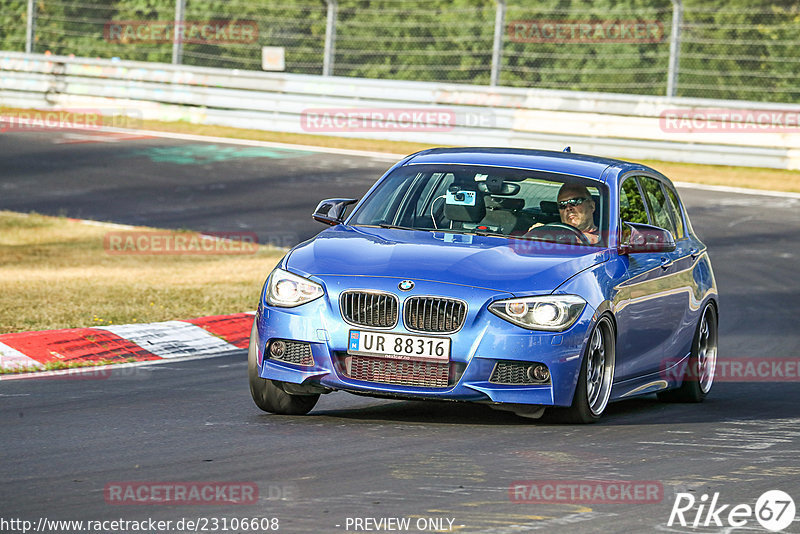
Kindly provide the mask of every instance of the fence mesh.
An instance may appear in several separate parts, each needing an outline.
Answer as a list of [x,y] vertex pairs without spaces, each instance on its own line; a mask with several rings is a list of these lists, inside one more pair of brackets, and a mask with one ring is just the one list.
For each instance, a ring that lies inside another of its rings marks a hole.
[[[498,85],[505,86],[661,95],[666,94],[674,9],[670,0],[507,0],[500,33],[502,39]],[[336,3],[331,74],[339,76],[448,82],[485,85],[490,84],[497,11],[497,0],[340,0]],[[800,103],[800,4],[795,0],[684,0],[683,5],[676,82],[676,96]],[[325,0],[185,0],[184,19],[187,33],[213,21],[221,31],[184,40],[178,61],[188,65],[260,70],[264,45],[284,48],[286,73],[323,74],[328,8]],[[33,52],[160,62],[173,62],[173,41],[169,28],[176,15],[176,0],[36,0]],[[0,49],[26,50],[27,0],[0,0]],[[236,28],[256,28],[254,33],[236,35]],[[110,35],[110,24],[120,23],[121,33]]]

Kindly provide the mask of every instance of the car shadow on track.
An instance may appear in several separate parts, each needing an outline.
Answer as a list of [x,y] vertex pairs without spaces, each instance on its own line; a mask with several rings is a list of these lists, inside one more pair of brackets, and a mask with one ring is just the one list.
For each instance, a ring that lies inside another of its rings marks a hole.
[[[793,418],[800,416],[800,390],[792,383],[777,384],[751,383],[728,383],[717,385],[705,402],[697,404],[669,403],[661,402],[653,395],[611,403],[597,425],[612,426],[630,426],[676,424],[697,424],[730,421],[740,421]],[[434,424],[463,424],[489,426],[498,425],[514,426],[519,425],[556,426],[561,424],[546,415],[543,419],[532,419],[520,417],[510,412],[495,410],[485,405],[471,403],[435,401],[377,400],[378,404],[355,407],[319,407],[308,415],[310,419],[327,418],[356,421],[421,423]]]
[[462,402],[434,401],[380,400],[378,404],[355,408],[317,409],[311,412],[308,416],[315,417],[326,417],[356,421],[443,424],[509,425],[527,421],[509,412],[494,410],[485,405]]

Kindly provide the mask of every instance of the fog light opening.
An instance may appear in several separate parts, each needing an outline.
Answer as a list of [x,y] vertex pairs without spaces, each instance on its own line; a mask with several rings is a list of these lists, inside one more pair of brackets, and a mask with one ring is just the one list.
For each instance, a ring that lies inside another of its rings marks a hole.
[[547,382],[550,378],[550,374],[548,369],[545,365],[541,364],[536,364],[529,366],[526,372],[530,379],[539,382]]
[[281,340],[272,341],[269,348],[270,354],[273,358],[280,358],[285,354],[286,350],[286,343]]

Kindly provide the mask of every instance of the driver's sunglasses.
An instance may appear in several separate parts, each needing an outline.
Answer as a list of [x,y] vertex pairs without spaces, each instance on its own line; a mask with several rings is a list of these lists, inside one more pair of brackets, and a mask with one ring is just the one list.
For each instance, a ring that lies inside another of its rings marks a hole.
[[559,210],[563,210],[567,209],[567,207],[571,206],[575,207],[580,205],[585,202],[589,198],[581,197],[577,197],[579,198],[574,198],[563,201],[558,201],[558,206]]

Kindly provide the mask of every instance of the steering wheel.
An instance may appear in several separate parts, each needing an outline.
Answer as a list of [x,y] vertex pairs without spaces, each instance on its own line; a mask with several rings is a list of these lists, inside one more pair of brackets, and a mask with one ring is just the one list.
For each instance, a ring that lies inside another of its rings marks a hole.
[[527,236],[533,234],[534,232],[538,233],[549,230],[551,231],[555,229],[566,230],[578,238],[580,244],[587,245],[591,245],[591,243],[581,230],[567,223],[559,222],[551,222],[537,227],[524,234]]

